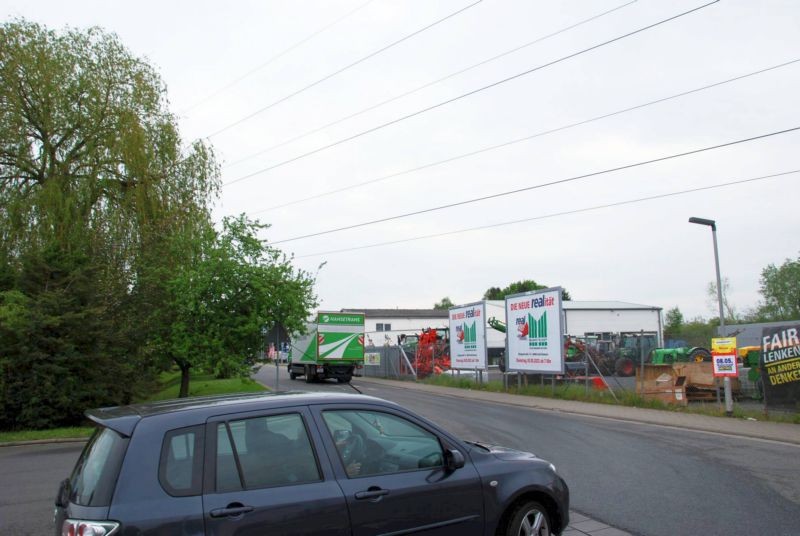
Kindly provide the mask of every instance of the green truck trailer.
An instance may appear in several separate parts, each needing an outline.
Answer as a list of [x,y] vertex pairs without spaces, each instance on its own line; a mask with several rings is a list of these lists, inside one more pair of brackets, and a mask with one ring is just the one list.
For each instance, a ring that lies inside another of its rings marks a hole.
[[334,378],[341,383],[349,382],[354,375],[358,375],[364,363],[364,313],[319,312],[316,321],[306,324],[306,334],[298,334],[293,337],[289,355],[288,370],[291,380],[303,375],[307,383],[329,378]]

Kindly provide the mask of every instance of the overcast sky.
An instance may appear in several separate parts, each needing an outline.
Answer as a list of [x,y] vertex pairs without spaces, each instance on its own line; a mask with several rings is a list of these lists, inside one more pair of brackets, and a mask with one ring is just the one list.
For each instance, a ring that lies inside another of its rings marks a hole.
[[[207,137],[220,157],[224,187],[214,217],[245,212],[273,226],[263,236],[273,242],[561,180],[780,131],[800,126],[800,61],[730,83],[569,128],[573,124],[800,59],[800,1],[722,1],[637,34],[562,61],[558,60],[705,4],[701,1],[613,0],[485,0],[365,60],[358,61],[470,5],[476,0],[403,0],[139,1],[135,2],[0,0],[4,18],[23,17],[54,28],[99,26],[116,34],[135,55],[144,57],[162,74],[185,141]],[[687,223],[692,215],[717,221],[721,271],[730,280],[731,300],[740,312],[757,304],[761,269],[800,254],[800,173],[613,207],[586,209],[800,169],[800,132],[796,131],[695,154],[380,223],[275,245],[296,257],[295,265],[317,274],[321,308],[425,308],[447,295],[457,304],[479,300],[486,289],[524,279],[567,288],[575,300],[617,300],[669,308],[678,305],[686,316],[715,316],[705,290],[715,276],[711,229]],[[299,136],[536,40],[531,45],[306,136]],[[527,71],[523,75],[373,131],[367,131]],[[561,130],[437,165],[431,164],[555,129]]]

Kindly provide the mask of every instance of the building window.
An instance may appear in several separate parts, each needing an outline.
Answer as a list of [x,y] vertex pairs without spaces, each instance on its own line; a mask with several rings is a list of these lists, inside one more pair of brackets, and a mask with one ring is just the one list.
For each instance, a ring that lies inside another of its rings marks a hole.
[[391,324],[389,323],[376,323],[376,331],[380,332],[385,331],[391,331]]

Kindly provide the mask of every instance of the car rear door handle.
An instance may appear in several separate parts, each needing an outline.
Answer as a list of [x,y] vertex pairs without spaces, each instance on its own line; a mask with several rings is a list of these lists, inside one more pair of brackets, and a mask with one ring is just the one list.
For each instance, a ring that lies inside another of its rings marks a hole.
[[371,488],[365,491],[355,492],[355,500],[362,500],[377,499],[381,497],[389,494],[389,490],[377,488]]
[[229,505],[228,507],[224,508],[215,509],[210,511],[210,515],[212,518],[231,517],[241,516],[242,515],[254,511],[254,506],[234,505]]

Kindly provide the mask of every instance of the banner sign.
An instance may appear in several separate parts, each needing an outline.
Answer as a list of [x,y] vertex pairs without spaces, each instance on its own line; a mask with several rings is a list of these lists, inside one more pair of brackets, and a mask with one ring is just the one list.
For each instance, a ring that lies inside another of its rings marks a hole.
[[487,369],[486,324],[486,310],[484,301],[471,304],[450,308],[449,313],[451,368],[456,369]]
[[797,409],[800,402],[800,324],[762,328],[762,349],[760,362],[766,402],[767,406],[783,409]]
[[713,377],[738,377],[737,364],[737,345],[735,336],[725,338],[713,338],[711,348],[713,367]]
[[381,362],[381,353],[369,352],[371,353],[365,353],[365,357],[364,364],[366,366],[380,366]]
[[507,370],[514,371],[560,374],[564,374],[564,354],[561,288],[557,287],[543,290],[507,296],[505,300],[507,335]]
[[318,351],[317,355],[319,359],[336,360],[353,360],[364,361],[364,333],[365,317],[363,313],[319,312],[318,316],[317,345]]

